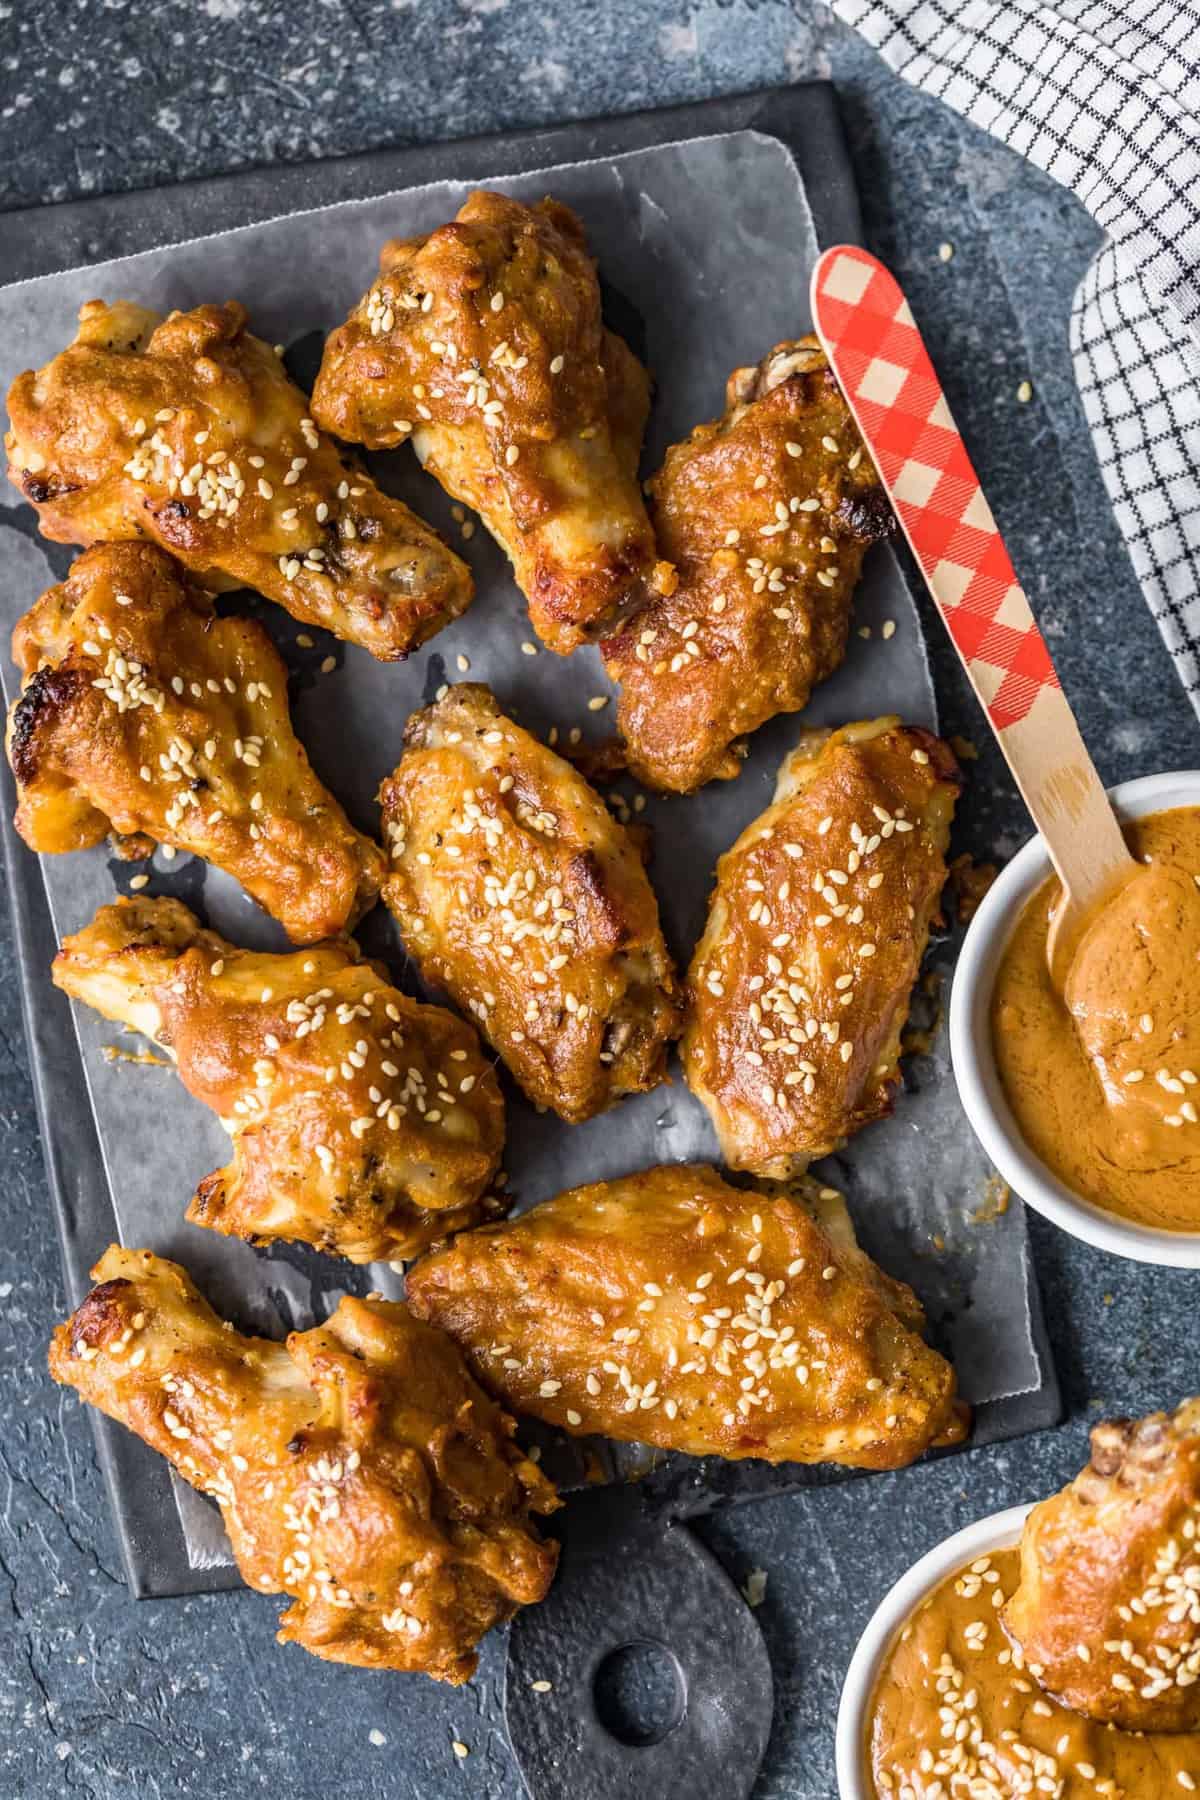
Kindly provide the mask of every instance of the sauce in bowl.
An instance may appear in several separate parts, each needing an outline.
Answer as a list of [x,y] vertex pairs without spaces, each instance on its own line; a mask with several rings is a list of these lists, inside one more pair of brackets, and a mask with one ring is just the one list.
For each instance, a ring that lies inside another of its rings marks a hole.
[[998,1610],[1018,1585],[1020,1552],[1014,1547],[978,1557],[931,1591],[896,1637],[881,1667],[870,1706],[865,1753],[869,1792],[875,1800],[1034,1800],[1144,1800],[1200,1792],[1200,1733],[1145,1735],[1094,1722],[1064,1708],[1044,1694],[1003,1631]]
[[1015,1123],[1027,1145],[1059,1179],[1084,1199],[1141,1224],[1182,1232],[1200,1231],[1200,807],[1183,807],[1145,816],[1127,826],[1126,837],[1140,867],[1131,881],[1086,925],[1061,996],[1051,983],[1045,956],[1049,918],[1060,890],[1055,877],[1042,884],[1021,914],[997,974],[990,1013],[996,1067]]

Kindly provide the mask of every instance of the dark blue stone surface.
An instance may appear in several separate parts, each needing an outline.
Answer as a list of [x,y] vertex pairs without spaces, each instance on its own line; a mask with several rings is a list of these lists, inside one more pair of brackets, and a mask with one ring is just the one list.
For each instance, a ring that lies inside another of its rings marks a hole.
[[[0,203],[12,207],[265,164],[691,100],[817,75],[832,75],[842,98],[872,246],[894,266],[923,324],[1003,530],[1106,780],[1200,762],[1200,732],[1137,588],[1110,516],[1081,416],[1066,340],[1073,290],[1097,236],[1076,202],[1019,160],[894,79],[869,50],[808,0],[545,0],[66,0],[51,10],[0,2]],[[126,1596],[86,1419],[44,1373],[45,1339],[64,1302],[33,1111],[11,948],[0,925],[0,1139],[7,1153],[0,1202],[0,1796],[31,1800],[66,1792],[107,1800],[272,1794],[312,1800],[346,1790],[365,1800],[519,1793],[496,1705],[504,1643],[487,1644],[478,1680],[463,1691],[325,1666],[273,1643],[275,1603],[247,1594],[135,1605]],[[779,1705],[760,1796],[833,1800],[832,1727],[842,1672],[860,1627],[892,1579],[944,1534],[993,1508],[1041,1494],[1079,1467],[1088,1425],[1102,1410],[1145,1411],[1199,1387],[1193,1326],[1200,1276],[1139,1268],[1085,1249],[1034,1219],[1032,1231],[1070,1416],[1060,1431],[903,1473],[718,1515],[701,1532],[738,1580],[757,1567],[769,1575],[760,1617],[774,1663]],[[980,745],[958,831],[960,847],[1003,857],[1027,834],[1023,814],[933,617],[928,621],[946,727]]]

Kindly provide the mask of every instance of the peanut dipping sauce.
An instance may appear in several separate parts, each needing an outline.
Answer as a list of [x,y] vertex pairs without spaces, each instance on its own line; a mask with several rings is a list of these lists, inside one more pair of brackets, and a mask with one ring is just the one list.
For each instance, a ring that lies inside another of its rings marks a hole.
[[1042,1692],[1002,1629],[997,1611],[1019,1583],[1019,1550],[1015,1547],[981,1557],[942,1582],[922,1602],[890,1648],[872,1698],[866,1748],[868,1787],[875,1800],[1130,1800],[1167,1800],[1200,1792],[1200,1733],[1146,1735],[1095,1723],[1060,1706]]
[[992,1002],[992,1040],[997,1069],[1016,1124],[1029,1148],[1072,1190],[1103,1208],[1148,1226],[1179,1231],[1200,1230],[1200,807],[1186,807],[1151,814],[1126,826],[1126,839],[1143,868],[1085,927],[1061,998],[1052,987],[1046,963],[1047,920],[1060,891],[1056,877],[1046,881],[1025,907],[998,971]]

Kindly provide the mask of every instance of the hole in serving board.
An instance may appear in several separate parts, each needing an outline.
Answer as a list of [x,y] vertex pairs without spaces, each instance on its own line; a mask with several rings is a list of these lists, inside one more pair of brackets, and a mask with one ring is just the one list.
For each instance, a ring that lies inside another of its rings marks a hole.
[[602,1659],[593,1679],[593,1695],[598,1719],[605,1730],[619,1742],[632,1747],[647,1747],[661,1742],[682,1723],[687,1707],[687,1684],[682,1667],[674,1653],[661,1644],[650,1640],[636,1640],[615,1648]]

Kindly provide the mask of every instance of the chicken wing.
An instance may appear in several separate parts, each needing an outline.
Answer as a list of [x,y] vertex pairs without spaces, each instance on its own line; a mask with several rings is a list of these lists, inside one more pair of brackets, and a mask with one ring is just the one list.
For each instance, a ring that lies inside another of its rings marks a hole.
[[471,1027],[443,1008],[418,1004],[394,988],[378,965],[362,959],[350,940],[281,956],[240,950],[208,930],[178,900],[139,898],[102,908],[88,927],[65,940],[51,970],[56,985],[109,1018],[134,1028],[170,1052],[188,1091],[217,1112],[233,1141],[233,1161],[201,1181],[186,1216],[193,1222],[261,1245],[278,1239],[302,1241],[357,1262],[404,1259],[498,1209],[481,1198],[498,1165],[504,1137],[503,1103],[495,1076]]
[[514,1423],[475,1384],[455,1344],[395,1303],[346,1297],[324,1325],[290,1335],[285,1344],[242,1335],[217,1317],[182,1268],[151,1253],[111,1246],[91,1273],[99,1284],[54,1335],[49,1356],[50,1374],[163,1454],[186,1480],[218,1501],[241,1574],[253,1589],[291,1596],[278,1636],[326,1660],[379,1669],[418,1671],[455,1684],[468,1680],[477,1666],[476,1644],[490,1628],[546,1594],[553,1576],[558,1546],[540,1539],[532,1519],[558,1506],[554,1488],[513,1442]]
[[651,1089],[664,1079],[668,1043],[678,1034],[681,1016],[676,977],[662,937],[656,901],[635,843],[577,771],[504,716],[486,686],[464,683],[409,721],[404,758],[381,788],[384,833],[391,859],[383,894],[426,981],[440,985],[474,1018],[531,1099],[573,1123],[589,1118],[625,1094]]
[[899,1078],[900,1033],[946,874],[945,853],[959,780],[949,747],[928,733],[885,718],[827,733],[808,733],[781,768],[773,803],[720,859],[708,922],[689,971],[691,1006],[682,1048],[685,1077],[712,1117],[728,1165],[778,1177],[795,1174],[888,1110]]
[[758,366],[735,370],[729,380],[724,418],[696,427],[689,439],[669,450],[663,467],[650,484],[659,550],[676,567],[678,586],[647,604],[601,645],[608,673],[621,687],[617,719],[628,767],[652,787],[684,792],[741,770],[732,743],[777,714],[803,709],[815,684],[829,676],[843,660],[854,591],[866,548],[893,528],[890,509],[845,402],[815,337],[779,344]]
[[408,1272],[409,1303],[417,1314],[447,1331],[465,1348],[486,1386],[513,1406],[573,1433],[597,1433],[702,1455],[885,1468],[909,1464],[935,1441],[962,1436],[953,1369],[916,1334],[922,1313],[911,1291],[882,1274],[852,1243],[836,1243],[794,1198],[732,1189],[707,1165],[674,1165],[572,1190],[508,1223],[468,1233]]
[[1200,1400],[1189,1399],[1171,1415],[1156,1413],[1139,1421],[1124,1419],[1101,1423],[1092,1430],[1090,1465],[1064,1490],[1034,1508],[1025,1525],[1021,1544],[1020,1583],[1001,1614],[1005,1629],[1041,1686],[1067,1707],[1090,1718],[1132,1731],[1200,1731],[1200,1543],[1196,1540],[1200,1506]]
[[320,626],[386,660],[401,658],[465,609],[473,592],[469,570],[407,506],[383,493],[316,430],[304,394],[290,380],[277,353],[246,330],[246,311],[234,301],[161,317],[139,306],[92,301],[83,307],[75,342],[40,371],[20,374],[9,392],[8,476],[38,511],[42,533],[53,541],[84,544],[151,537],[211,588],[254,587],[300,620]]
[[13,653],[23,672],[23,687],[9,714],[7,748],[18,788],[17,829],[31,849],[53,853],[94,846],[110,832],[145,837],[201,856],[235,876],[297,943],[336,935],[375,902],[384,864],[379,847],[353,829],[338,803],[317,778],[290,724],[285,666],[262,627],[249,620],[216,617],[211,600],[183,577],[169,558],[150,545],[98,546],[77,559],[66,582],[48,591],[15,627]]
[[625,344],[603,328],[596,269],[577,216],[552,198],[531,207],[493,192],[472,193],[454,221],[423,238],[389,242],[381,254],[381,273],[345,324],[330,336],[313,396],[313,413],[323,430],[376,449],[412,441],[419,459],[451,495],[475,509],[511,560],[538,632],[550,649],[566,654],[605,626],[655,564],[654,541],[636,476],[649,399],[648,376]]

